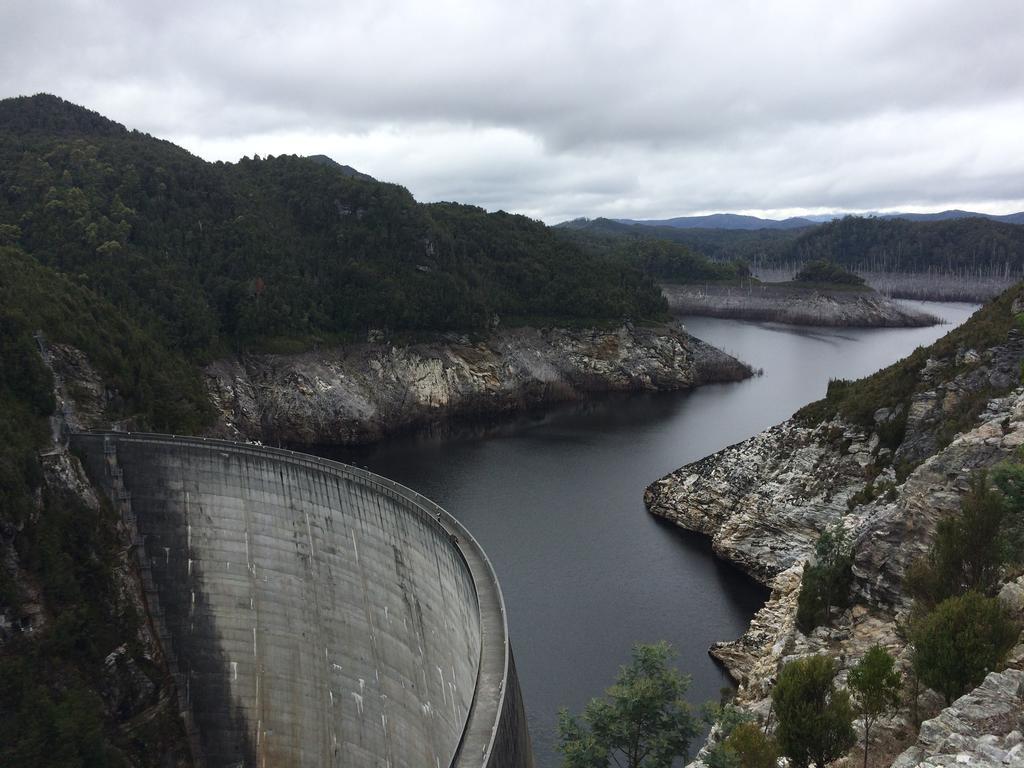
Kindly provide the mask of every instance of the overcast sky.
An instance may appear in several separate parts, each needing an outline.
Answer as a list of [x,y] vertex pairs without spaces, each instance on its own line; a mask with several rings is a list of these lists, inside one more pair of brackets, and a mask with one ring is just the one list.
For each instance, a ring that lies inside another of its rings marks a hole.
[[839,210],[936,210],[959,207],[998,213],[1024,210],[1024,0],[874,0],[806,2],[509,0],[453,2],[194,0],[68,1],[0,0],[0,96],[51,92],[131,126],[173,141],[206,159],[235,160],[244,155],[324,153],[381,179],[404,184],[421,201],[454,200],[528,214],[551,223],[582,215],[646,218],[725,211],[778,216]]

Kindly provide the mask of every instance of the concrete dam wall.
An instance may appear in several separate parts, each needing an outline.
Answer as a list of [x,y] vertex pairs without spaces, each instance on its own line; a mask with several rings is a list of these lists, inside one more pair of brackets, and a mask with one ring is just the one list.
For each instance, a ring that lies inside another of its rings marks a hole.
[[513,768],[532,765],[532,755],[499,585],[483,551],[457,520],[417,493],[367,471],[298,453],[223,441],[121,433],[80,433],[71,438],[91,477],[108,493],[136,537],[148,606],[172,670],[198,762],[206,766],[439,768],[443,766]]

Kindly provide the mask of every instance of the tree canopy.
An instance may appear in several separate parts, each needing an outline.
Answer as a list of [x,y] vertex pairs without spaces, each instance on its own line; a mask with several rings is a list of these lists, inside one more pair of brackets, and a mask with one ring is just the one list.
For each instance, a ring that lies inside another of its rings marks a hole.
[[987,674],[999,667],[1019,636],[1021,629],[998,599],[982,596],[974,591],[941,601],[931,612],[914,622],[910,634],[914,649],[915,670],[924,684],[943,694],[948,704],[981,683]]
[[852,548],[844,526],[840,522],[821,533],[816,544],[814,562],[805,565],[799,594],[796,621],[799,629],[807,635],[817,626],[830,624],[833,607],[846,608],[851,580]]
[[776,737],[782,752],[795,768],[807,768],[812,763],[823,766],[843,755],[854,745],[855,738],[852,726],[854,715],[847,692],[836,689],[834,685],[835,669],[833,660],[824,654],[795,660],[787,664],[780,673],[772,694],[773,705],[778,718]]
[[796,283],[824,284],[832,286],[861,287],[865,285],[865,280],[833,262],[825,260],[815,260],[804,263],[793,279]]
[[579,720],[563,709],[559,714],[560,751],[566,768],[606,768],[614,763],[621,768],[670,768],[675,758],[685,756],[691,740],[698,732],[697,722],[683,697],[690,680],[669,664],[674,652],[666,642],[653,645],[638,645],[633,648],[631,664],[621,668],[614,685],[607,689],[603,698],[588,702]]
[[404,187],[379,182],[320,159],[293,156],[244,158],[236,163],[208,163],[171,144],[132,130],[50,95],[0,100],[0,240],[18,245],[39,262],[67,273],[127,311],[177,348],[200,356],[276,338],[347,338],[375,327],[397,332],[490,331],[495,323],[615,321],[664,317],[667,307],[655,285],[634,266],[595,254],[555,236],[545,225],[527,218],[453,203],[418,204]]
[[855,710],[864,722],[864,767],[867,768],[870,733],[872,727],[878,718],[894,710],[899,704],[901,685],[901,677],[895,666],[895,661],[891,655],[878,644],[869,649],[857,664],[850,671],[848,677],[848,686],[854,697]]

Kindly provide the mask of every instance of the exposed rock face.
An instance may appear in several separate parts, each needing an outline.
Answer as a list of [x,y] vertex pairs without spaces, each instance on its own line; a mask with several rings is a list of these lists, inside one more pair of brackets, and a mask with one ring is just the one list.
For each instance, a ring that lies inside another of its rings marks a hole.
[[934,718],[922,724],[917,743],[894,760],[893,768],[919,768],[967,764],[981,768],[1024,767],[1024,671],[1007,670],[1000,673],[990,673],[979,687],[960,698]]
[[683,285],[663,284],[662,289],[668,300],[670,309],[673,313],[776,322],[798,325],[852,327],[918,327],[938,324],[938,319],[869,290],[826,291],[771,284],[752,284],[747,286],[731,285]]
[[371,441],[403,428],[430,423],[451,416],[512,411],[540,403],[572,399],[585,392],[682,389],[709,382],[738,380],[751,375],[749,367],[676,329],[627,327],[606,331],[511,329],[475,343],[466,338],[398,347],[379,342],[352,345],[296,355],[254,355],[218,361],[205,369],[210,394],[221,416],[216,432],[220,436],[301,443],[345,444]]
[[[884,447],[874,429],[847,424],[838,418],[812,426],[791,420],[683,468],[650,485],[644,497],[650,511],[710,537],[715,550],[773,588],[772,595],[739,640],[716,644],[711,650],[739,683],[737,702],[763,719],[768,715],[770,690],[782,666],[793,658],[824,652],[838,659],[840,684],[866,650],[878,643],[890,651],[904,670],[910,669],[910,651],[897,629],[911,605],[902,585],[907,566],[927,552],[940,519],[957,511],[975,469],[992,467],[1015,454],[1024,441],[1024,388],[1010,389],[1017,383],[1024,352],[1019,334],[1012,330],[1005,343],[984,351],[960,350],[949,359],[929,360],[922,373],[923,387],[911,400],[905,437],[895,452]],[[922,728],[920,742],[899,759],[900,768],[916,765],[939,766],[968,761],[978,765],[1024,765],[1019,724],[1024,708],[1010,672],[989,676],[984,685]],[[818,535],[840,521],[854,542],[853,606],[834,618],[832,627],[819,627],[806,636],[796,628],[795,615],[804,563],[811,558]],[[980,396],[987,404],[972,426],[949,441],[941,432],[962,404]],[[881,721],[878,730],[894,743],[907,743],[909,713],[905,710],[896,717]],[[1024,619],[1024,577],[1003,586],[999,597]],[[939,713],[942,698],[930,692],[921,697],[921,711]],[[891,466],[899,459],[918,464],[901,483]],[[876,428],[902,415],[883,409],[875,414]],[[1011,653],[1011,666],[1024,667],[1024,645]]]
[[[865,469],[873,459],[863,431],[835,423],[808,429],[791,420],[685,467],[651,485],[645,492],[645,501],[650,511],[690,530],[708,534],[718,554],[735,562],[768,586],[776,575],[808,558],[820,533],[845,514],[849,497],[865,483]],[[836,436],[847,439],[845,443],[831,439]]]

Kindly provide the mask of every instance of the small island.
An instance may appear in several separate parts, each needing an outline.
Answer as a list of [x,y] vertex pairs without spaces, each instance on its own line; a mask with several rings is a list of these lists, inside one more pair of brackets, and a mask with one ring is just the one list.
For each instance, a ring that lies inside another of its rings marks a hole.
[[893,300],[868,287],[863,279],[832,262],[822,260],[807,262],[789,282],[777,283],[762,282],[749,275],[736,280],[685,284],[662,282],[661,288],[668,301],[671,313],[678,315],[696,315],[812,326],[851,327],[922,327],[938,324],[940,319]]

